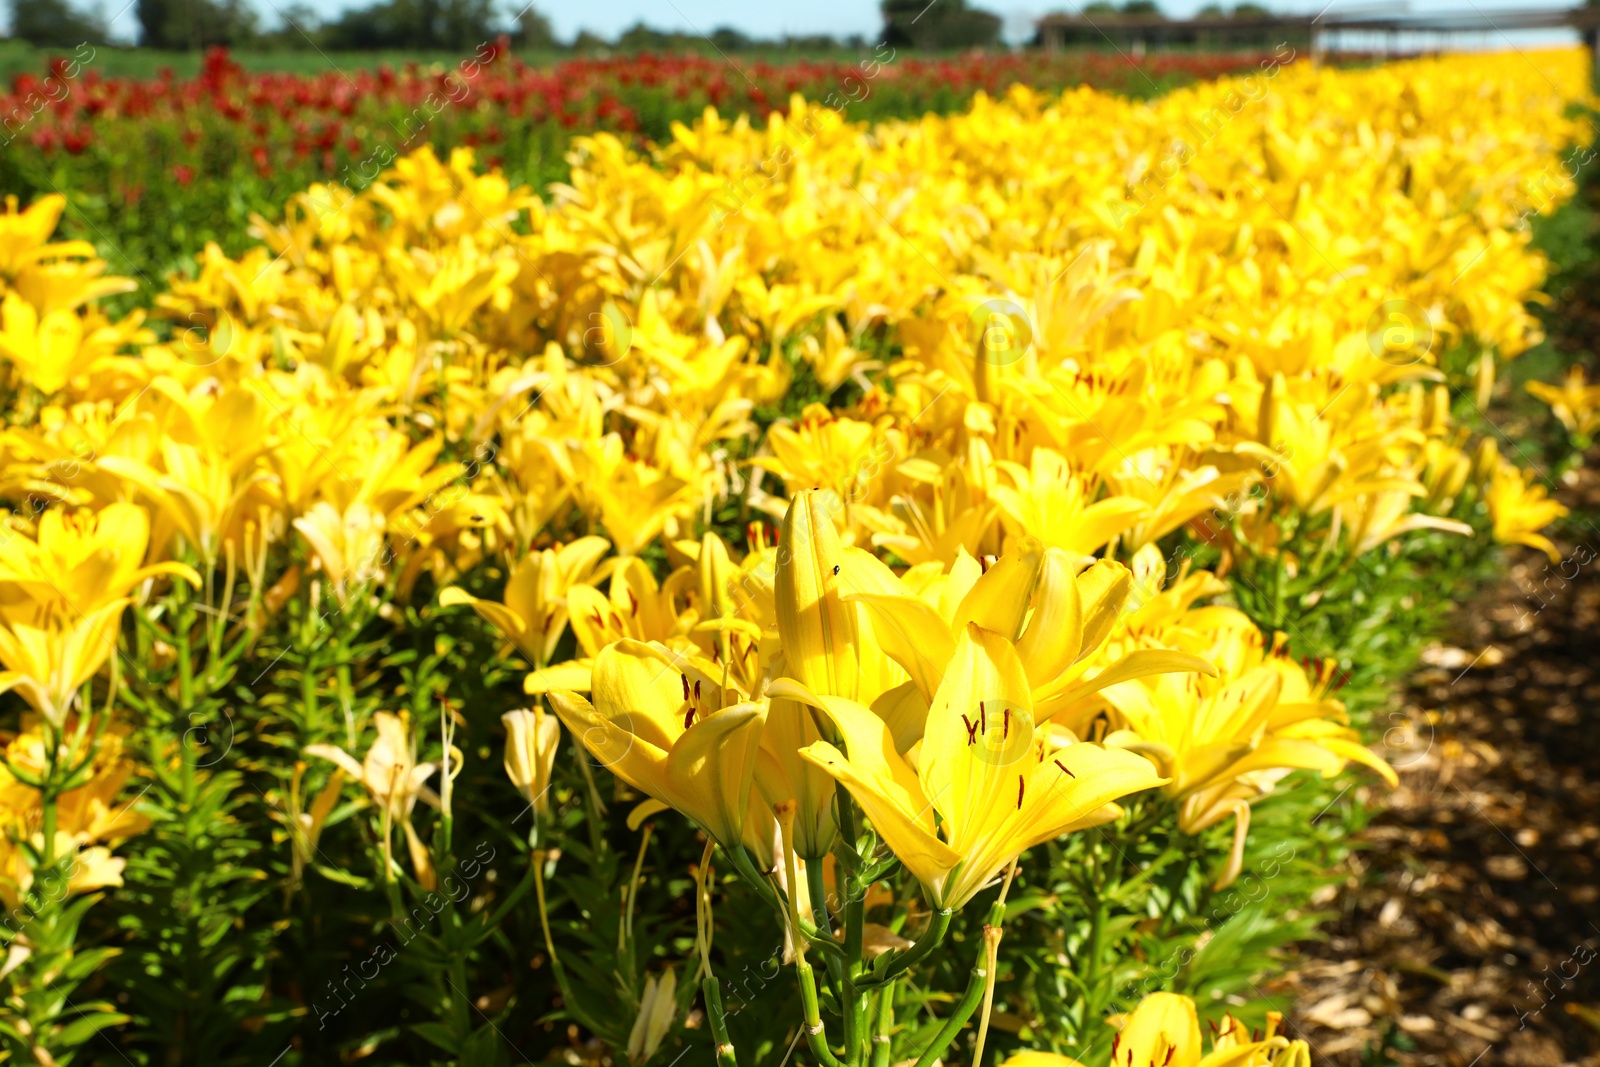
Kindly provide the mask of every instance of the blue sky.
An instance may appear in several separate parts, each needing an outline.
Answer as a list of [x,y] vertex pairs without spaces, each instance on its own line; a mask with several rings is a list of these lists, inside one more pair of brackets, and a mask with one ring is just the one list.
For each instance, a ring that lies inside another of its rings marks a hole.
[[[764,37],[824,32],[842,36],[855,33],[871,38],[881,27],[876,0],[765,0],[754,4],[741,0],[583,0],[538,0],[537,6],[550,18],[560,39],[570,39],[582,28],[610,37],[639,20],[659,28],[706,33],[719,26],[730,25],[752,35]],[[1008,37],[1031,26],[1032,19],[1045,11],[1078,8],[1081,0],[968,0],[974,5],[1006,17]],[[1414,0],[1410,3],[1336,0],[1332,9],[1377,13],[1394,11],[1463,10],[1463,0]],[[325,19],[350,6],[362,6],[372,0],[308,0]],[[1162,0],[1163,10],[1172,15],[1191,15],[1208,0]],[[1267,0],[1268,6],[1283,12],[1315,13],[1327,0],[1273,3]],[[280,21],[275,8],[285,7],[291,0],[253,0],[269,26]],[[132,38],[137,27],[131,6],[113,22],[117,36]],[[1493,8],[1556,6],[1562,0],[1494,0]],[[502,0],[502,7],[509,15],[527,0]],[[112,15],[129,0],[102,0]],[[1480,43],[1505,47],[1505,40]],[[1517,45],[1531,43],[1528,38],[1518,38]]]

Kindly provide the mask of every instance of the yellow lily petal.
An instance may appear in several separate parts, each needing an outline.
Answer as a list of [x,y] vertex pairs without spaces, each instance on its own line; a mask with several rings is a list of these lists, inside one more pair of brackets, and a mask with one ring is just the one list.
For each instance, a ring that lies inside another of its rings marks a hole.
[[960,856],[942,842],[934,832],[921,826],[911,803],[915,794],[910,794],[886,779],[867,774],[854,765],[834,745],[818,741],[802,752],[804,757],[826,771],[845,786],[895,855],[922,884],[932,900],[939,900],[939,887],[943,879],[960,860]]
[[[1070,557],[1059,549],[1051,548],[1041,557],[1038,580],[1039,592],[1034,612],[1016,646],[1030,679],[1045,680],[1058,677],[1077,661],[1084,646],[1084,610],[1076,574]],[[1096,629],[1105,632],[1097,618]]]
[[631,733],[599,712],[586,698],[574,693],[556,691],[547,695],[550,705],[573,738],[583,745],[602,765],[631,786],[670,805],[674,799],[663,783],[667,754],[663,749]]
[[1028,1050],[1016,1053],[1003,1062],[1002,1067],[1084,1067],[1079,1061],[1066,1056],[1049,1052]]
[[529,672],[524,678],[524,692],[532,696],[558,690],[566,690],[586,693],[592,691],[592,660],[574,660]]
[[679,737],[666,758],[665,772],[677,807],[725,846],[737,845],[744,839],[746,818],[766,708],[756,704],[740,704],[721,709],[700,719]]
[[1194,672],[1215,678],[1218,669],[1207,660],[1194,654],[1164,649],[1139,649],[1127,653],[1091,679],[1073,681],[1058,689],[1045,689],[1038,696],[1040,721],[1047,721],[1077,701],[1118,683],[1152,675],[1186,672]]
[[950,627],[928,603],[915,596],[859,593],[850,595],[849,600],[864,607],[871,617],[874,634],[885,651],[907,671],[927,700],[932,700],[956,647]]
[[975,582],[959,604],[951,628],[954,633],[962,633],[969,623],[1000,634],[1014,642],[1020,634],[1039,575],[1045,549],[1035,538],[1020,538],[1017,546],[1006,552]]
[[1171,993],[1159,992],[1148,995],[1127,1018],[1114,1048],[1113,1058],[1140,1065],[1149,1063],[1172,1067],[1199,1067],[1201,1059],[1201,1032],[1194,1002],[1187,997]]
[[857,690],[854,672],[856,632],[852,609],[841,601],[839,577],[843,555],[832,519],[817,490],[796,493],[782,524],[774,589],[778,629],[791,675],[817,693],[854,697]]

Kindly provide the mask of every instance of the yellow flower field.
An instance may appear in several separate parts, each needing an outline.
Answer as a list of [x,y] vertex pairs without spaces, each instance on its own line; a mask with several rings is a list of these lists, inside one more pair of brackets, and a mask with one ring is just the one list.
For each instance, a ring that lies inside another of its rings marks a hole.
[[[0,216],[0,355],[6,360],[0,487],[10,511],[0,557],[0,663],[10,721],[0,894],[10,908],[0,1036],[15,1063],[99,1056],[125,1042],[246,1050],[263,1062],[672,1062],[684,1046],[722,1065],[1310,1063],[1305,1043],[1228,1016],[1204,1060],[1193,996],[1259,1026],[1268,1008],[1167,963],[1206,948],[1242,887],[1275,885],[1258,906],[1286,915],[1309,895],[1311,854],[1253,811],[1311,813],[1334,794],[1319,783],[1397,781],[1365,727],[1371,706],[1337,694],[1364,666],[1380,672],[1352,615],[1376,595],[1362,574],[1456,569],[1471,543],[1523,544],[1560,556],[1545,531],[1565,510],[1505,441],[1481,431],[1508,364],[1541,339],[1530,308],[1548,274],[1527,220],[1568,200],[1594,137],[1587,56],[1575,51],[1422,60],[1345,70],[1265,60],[1256,74],[1181,89],[1145,104],[1087,90],[1013,91],[962,113],[867,127],[799,99],[763,126],[710,113],[641,151],[611,134],[577,137],[570,181],[542,197],[481,169],[468,149],[398,159],[356,195],[318,185],[287,204],[240,259],[201,249],[148,308],[91,246],[50,243],[65,205],[52,196]],[[1600,403],[1581,375],[1534,389],[1586,441]],[[115,992],[144,980],[174,991],[168,1016],[124,1008]]]

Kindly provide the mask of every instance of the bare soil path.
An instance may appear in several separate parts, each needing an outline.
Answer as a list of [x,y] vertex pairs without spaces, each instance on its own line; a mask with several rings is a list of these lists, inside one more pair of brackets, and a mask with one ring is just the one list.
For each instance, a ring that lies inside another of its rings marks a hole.
[[[1395,705],[1413,727],[1389,731],[1389,757],[1401,771],[1401,788],[1372,800],[1382,809],[1360,835],[1364,844],[1331,905],[1340,913],[1288,983],[1298,1001],[1296,1028],[1313,1043],[1318,1063],[1345,1066],[1394,1063],[1412,1067],[1544,1067],[1600,1065],[1600,530],[1579,520],[1558,564],[1521,551],[1501,580],[1458,611],[1444,639],[1429,648]],[[1569,477],[1560,494],[1576,513],[1600,514],[1600,477],[1593,453],[1587,466]]]

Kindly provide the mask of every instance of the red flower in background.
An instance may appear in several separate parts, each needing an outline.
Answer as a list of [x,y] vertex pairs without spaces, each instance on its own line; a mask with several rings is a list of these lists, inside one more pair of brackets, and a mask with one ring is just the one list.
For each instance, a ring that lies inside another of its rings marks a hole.
[[[981,55],[924,60],[906,54],[871,66],[862,60],[737,61],[737,72],[724,57],[640,55],[572,58],[550,67],[531,67],[510,52],[511,42],[503,37],[452,64],[329,70],[313,74],[250,73],[221,48],[208,49],[194,78],[178,78],[169,67],[148,79],[109,77],[84,66],[65,95],[57,87],[72,65],[60,57],[48,61],[49,84],[33,73],[20,73],[0,96],[0,115],[12,116],[10,152],[88,154],[70,169],[68,196],[81,191],[106,203],[138,204],[147,188],[170,182],[189,189],[200,174],[271,180],[245,194],[279,206],[289,193],[329,179],[370,181],[397,154],[425,144],[480,146],[484,166],[510,161],[513,179],[538,184],[555,179],[573,134],[607,130],[631,141],[668,139],[672,122],[693,122],[707,104],[757,120],[788,109],[793,94],[838,107],[849,122],[915,114],[936,101],[943,109],[981,89],[997,95],[1015,81],[1049,90],[1081,85],[1147,91],[1150,77],[1178,81],[1255,69],[1268,55],[1149,55],[1136,66],[1124,57],[1090,53]],[[205,190],[230,188],[226,181],[206,184]]]

